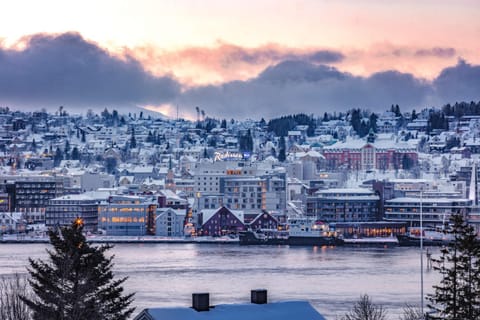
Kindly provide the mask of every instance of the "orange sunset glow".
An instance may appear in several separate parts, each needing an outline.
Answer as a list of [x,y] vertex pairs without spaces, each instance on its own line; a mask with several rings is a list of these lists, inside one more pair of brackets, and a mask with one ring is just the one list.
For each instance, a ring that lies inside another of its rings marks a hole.
[[[411,75],[420,81],[434,82],[443,70],[463,61],[472,66],[480,64],[480,5],[475,0],[413,0],[399,1],[367,0],[343,0],[339,1],[319,0],[277,1],[272,0],[248,1],[193,0],[165,1],[142,0],[136,1],[85,1],[72,3],[58,0],[34,1],[19,0],[3,4],[0,14],[0,49],[10,53],[26,54],[33,44],[31,37],[53,37],[68,33],[75,33],[88,45],[110,57],[128,63],[134,61],[153,77],[171,79],[177,88],[165,98],[152,97],[147,99],[129,98],[121,101],[141,106],[162,106],[161,110],[171,115],[175,105],[188,105],[190,110],[198,97],[200,103],[215,104],[230,98],[224,97],[212,103],[208,87],[213,86],[225,93],[225,84],[239,81],[247,85],[259,78],[265,70],[286,61],[305,61],[314,66],[325,65],[353,77],[368,77],[388,70]],[[416,107],[428,102],[442,102],[446,99],[428,96],[411,104]],[[20,101],[13,96],[3,103],[15,103]],[[277,102],[263,101],[265,107]],[[48,103],[56,103],[57,99],[49,98]],[[220,105],[212,112],[218,113]],[[22,100],[25,105],[32,104]]]

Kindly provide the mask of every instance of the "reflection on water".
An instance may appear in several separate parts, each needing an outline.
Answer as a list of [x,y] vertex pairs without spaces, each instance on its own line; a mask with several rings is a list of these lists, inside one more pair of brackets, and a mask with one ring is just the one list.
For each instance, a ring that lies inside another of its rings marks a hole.
[[[272,246],[244,247],[233,245],[177,244],[120,244],[111,251],[115,254],[115,269],[118,276],[129,276],[125,286],[127,290],[136,292],[135,303],[138,311],[146,307],[190,305],[192,292],[210,292],[212,304],[225,303],[248,302],[251,288],[266,288],[269,292],[269,301],[283,300],[307,299],[323,314],[329,319],[343,315],[360,296],[365,293],[372,297],[375,303],[383,304],[388,310],[392,319],[396,319],[405,303],[419,304],[420,296],[420,256],[418,248],[360,248],[338,247],[304,247]],[[28,258],[44,258],[46,245],[40,244],[0,244],[0,274],[24,273]],[[424,275],[425,293],[431,292],[431,286],[440,280],[439,274],[428,270]],[[433,251],[433,256],[438,255],[438,251]]]

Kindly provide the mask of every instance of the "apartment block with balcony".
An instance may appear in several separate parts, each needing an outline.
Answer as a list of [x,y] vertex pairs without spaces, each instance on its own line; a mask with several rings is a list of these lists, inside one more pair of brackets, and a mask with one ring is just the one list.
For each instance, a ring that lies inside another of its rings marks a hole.
[[380,213],[378,212],[380,197],[372,190],[361,188],[333,188],[335,189],[319,190],[313,196],[307,197],[307,215],[311,216],[315,216],[319,219],[326,222],[362,222],[375,221],[380,219]]
[[384,219],[389,221],[406,222],[412,226],[419,226],[421,216],[424,224],[435,225],[442,225],[448,222],[452,214],[462,214],[467,215],[470,213],[472,206],[472,200],[461,198],[431,198],[409,197],[403,197],[386,200],[384,206],[385,208]]
[[10,176],[8,177],[1,177],[4,189],[8,195],[10,203],[9,202],[10,210],[24,213],[26,219],[28,223],[45,223],[45,212],[50,199],[56,198],[64,194],[64,178],[60,176]]
[[49,200],[45,215],[45,222],[47,227],[67,226],[72,224],[73,221],[77,218],[82,219],[84,226],[84,230],[88,232],[93,232],[97,231],[98,225],[98,201],[86,195],[81,194],[79,195],[67,195]]

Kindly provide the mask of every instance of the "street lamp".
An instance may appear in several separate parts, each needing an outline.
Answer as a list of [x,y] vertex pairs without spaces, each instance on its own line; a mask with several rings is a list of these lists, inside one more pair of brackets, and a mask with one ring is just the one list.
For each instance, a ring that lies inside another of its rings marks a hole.
[[424,318],[424,288],[423,281],[424,283],[423,274],[423,193],[421,189],[420,192],[420,212],[419,210],[420,216],[420,262],[421,274],[420,272],[421,280],[421,310],[422,318]]

